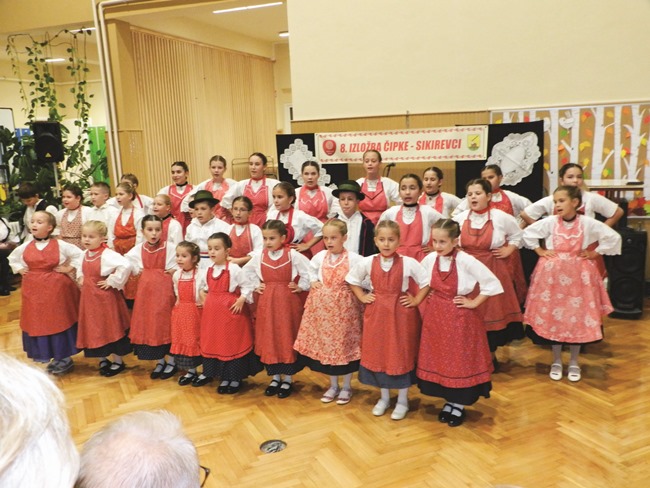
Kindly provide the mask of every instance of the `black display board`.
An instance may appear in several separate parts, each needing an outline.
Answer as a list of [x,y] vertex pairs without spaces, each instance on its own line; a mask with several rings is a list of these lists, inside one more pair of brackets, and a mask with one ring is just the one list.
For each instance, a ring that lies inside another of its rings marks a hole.
[[[315,139],[315,133],[304,133],[302,134],[284,134],[276,135],[276,143],[279,178],[282,181],[286,181],[291,183],[297,187],[298,183],[291,174],[287,168],[285,168],[281,161],[281,156],[284,154],[288,155],[293,153],[298,149],[308,149],[312,154],[316,154]],[[323,166],[326,171],[331,177],[331,183],[338,183],[344,180],[348,179],[348,164],[329,164]],[[295,155],[294,161],[301,160],[306,160],[299,155]],[[311,158],[316,160],[315,156]]]

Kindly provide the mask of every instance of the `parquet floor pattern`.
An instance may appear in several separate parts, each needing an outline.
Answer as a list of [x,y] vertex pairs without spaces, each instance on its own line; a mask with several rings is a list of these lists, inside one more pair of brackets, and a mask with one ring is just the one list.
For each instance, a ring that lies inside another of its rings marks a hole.
[[[213,469],[206,487],[490,487],[507,484],[528,488],[650,487],[650,320],[633,321],[606,319],[606,340],[588,347],[582,356],[583,380],[576,384],[548,379],[551,352],[525,341],[499,351],[500,359],[507,362],[500,373],[493,377],[493,395],[470,408],[465,424],[455,429],[437,422],[437,414],[444,401],[420,395],[416,387],[411,388],[411,410],[404,421],[390,421],[389,413],[376,419],[370,412],[379,392],[354,381],[355,394],[350,405],[322,404],[319,399],[328,383],[327,377],[304,370],[296,376],[296,393],[286,400],[262,396],[268,378],[260,373],[236,396],[217,396],[214,385],[199,388],[179,387],[175,380],[149,380],[150,364],[127,357],[128,372],[109,379],[98,376],[96,361],[78,357],[74,373],[56,380],[65,394],[73,436],[79,447],[97,430],[120,415],[142,409],[167,409],[181,417],[187,433],[196,445],[202,464]],[[24,360],[18,324],[20,301],[18,292],[0,299],[0,349]],[[282,439],[288,444],[284,452],[261,454],[259,445],[267,439]]]

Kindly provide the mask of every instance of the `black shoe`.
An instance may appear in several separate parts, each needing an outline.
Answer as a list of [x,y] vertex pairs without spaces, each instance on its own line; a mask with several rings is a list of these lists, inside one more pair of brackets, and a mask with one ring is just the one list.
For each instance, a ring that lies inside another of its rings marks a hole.
[[462,425],[466,415],[465,410],[461,410],[455,407],[452,407],[452,412],[461,412],[460,416],[455,415],[451,413],[449,415],[449,419],[447,423],[450,427],[456,427]]
[[443,406],[443,410],[440,411],[438,416],[438,420],[442,423],[446,423],[449,421],[451,412],[450,410],[445,411],[444,408],[447,407],[448,403],[447,403]]
[[166,365],[166,363],[161,363],[163,364],[158,363],[155,368],[150,375],[151,380],[152,379],[159,379]]
[[7,288],[0,288],[0,296],[9,296],[10,294],[10,290]]
[[241,380],[236,386],[231,384],[230,383],[227,387],[226,393],[229,394],[235,394],[239,392],[243,384],[243,383]]
[[179,378],[178,383],[181,386],[185,386],[191,384],[194,379],[198,376],[196,373],[191,373],[189,372]]
[[192,380],[192,383],[191,383],[193,387],[200,387],[210,383],[213,381],[213,378],[205,376],[204,378],[199,378],[201,377],[197,376]]
[[112,363],[112,366],[111,366],[105,371],[104,376],[107,377],[112,377],[120,373],[125,370],[125,363],[121,362],[123,363]]
[[268,387],[266,389],[264,393],[267,396],[274,396],[278,394],[279,387],[280,383],[276,380],[272,380]]
[[218,394],[227,394],[229,385],[227,382],[225,385],[219,385],[216,391],[217,391]]
[[106,376],[106,373],[109,369],[113,363],[109,360],[107,359],[103,359],[99,364],[99,374],[102,376]]
[[[290,396],[292,392],[293,388],[292,387],[292,383],[288,382],[282,382],[277,394],[278,398],[286,398]],[[288,385],[288,387],[281,387],[284,385]]]
[[160,375],[160,379],[163,380],[168,379],[174,376],[178,371],[178,367],[175,365],[173,365],[171,370],[167,371],[163,370]]

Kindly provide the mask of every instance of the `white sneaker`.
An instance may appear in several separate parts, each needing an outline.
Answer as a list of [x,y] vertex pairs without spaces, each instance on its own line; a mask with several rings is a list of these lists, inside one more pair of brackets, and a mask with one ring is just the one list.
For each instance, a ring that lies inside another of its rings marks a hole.
[[383,416],[389,406],[389,404],[380,399],[377,403],[372,410],[372,414],[375,416]]
[[395,408],[391,415],[391,419],[394,420],[400,420],[404,419],[408,411],[409,411],[409,407],[401,404],[397,403]]

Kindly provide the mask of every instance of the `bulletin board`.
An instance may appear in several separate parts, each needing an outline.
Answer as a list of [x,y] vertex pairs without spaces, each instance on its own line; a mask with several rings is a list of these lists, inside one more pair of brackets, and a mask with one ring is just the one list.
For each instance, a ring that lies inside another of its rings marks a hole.
[[546,189],[550,192],[558,183],[558,172],[562,165],[569,163],[577,163],[585,168],[585,179],[625,179],[629,181],[643,181],[644,191],[630,192],[626,196],[629,201],[629,213],[635,215],[650,216],[650,147],[647,142],[650,135],[650,102],[630,104],[592,105],[569,107],[538,108],[511,110],[498,110],[490,112],[490,122],[494,124],[539,121],[544,121],[544,149],[543,153]]

